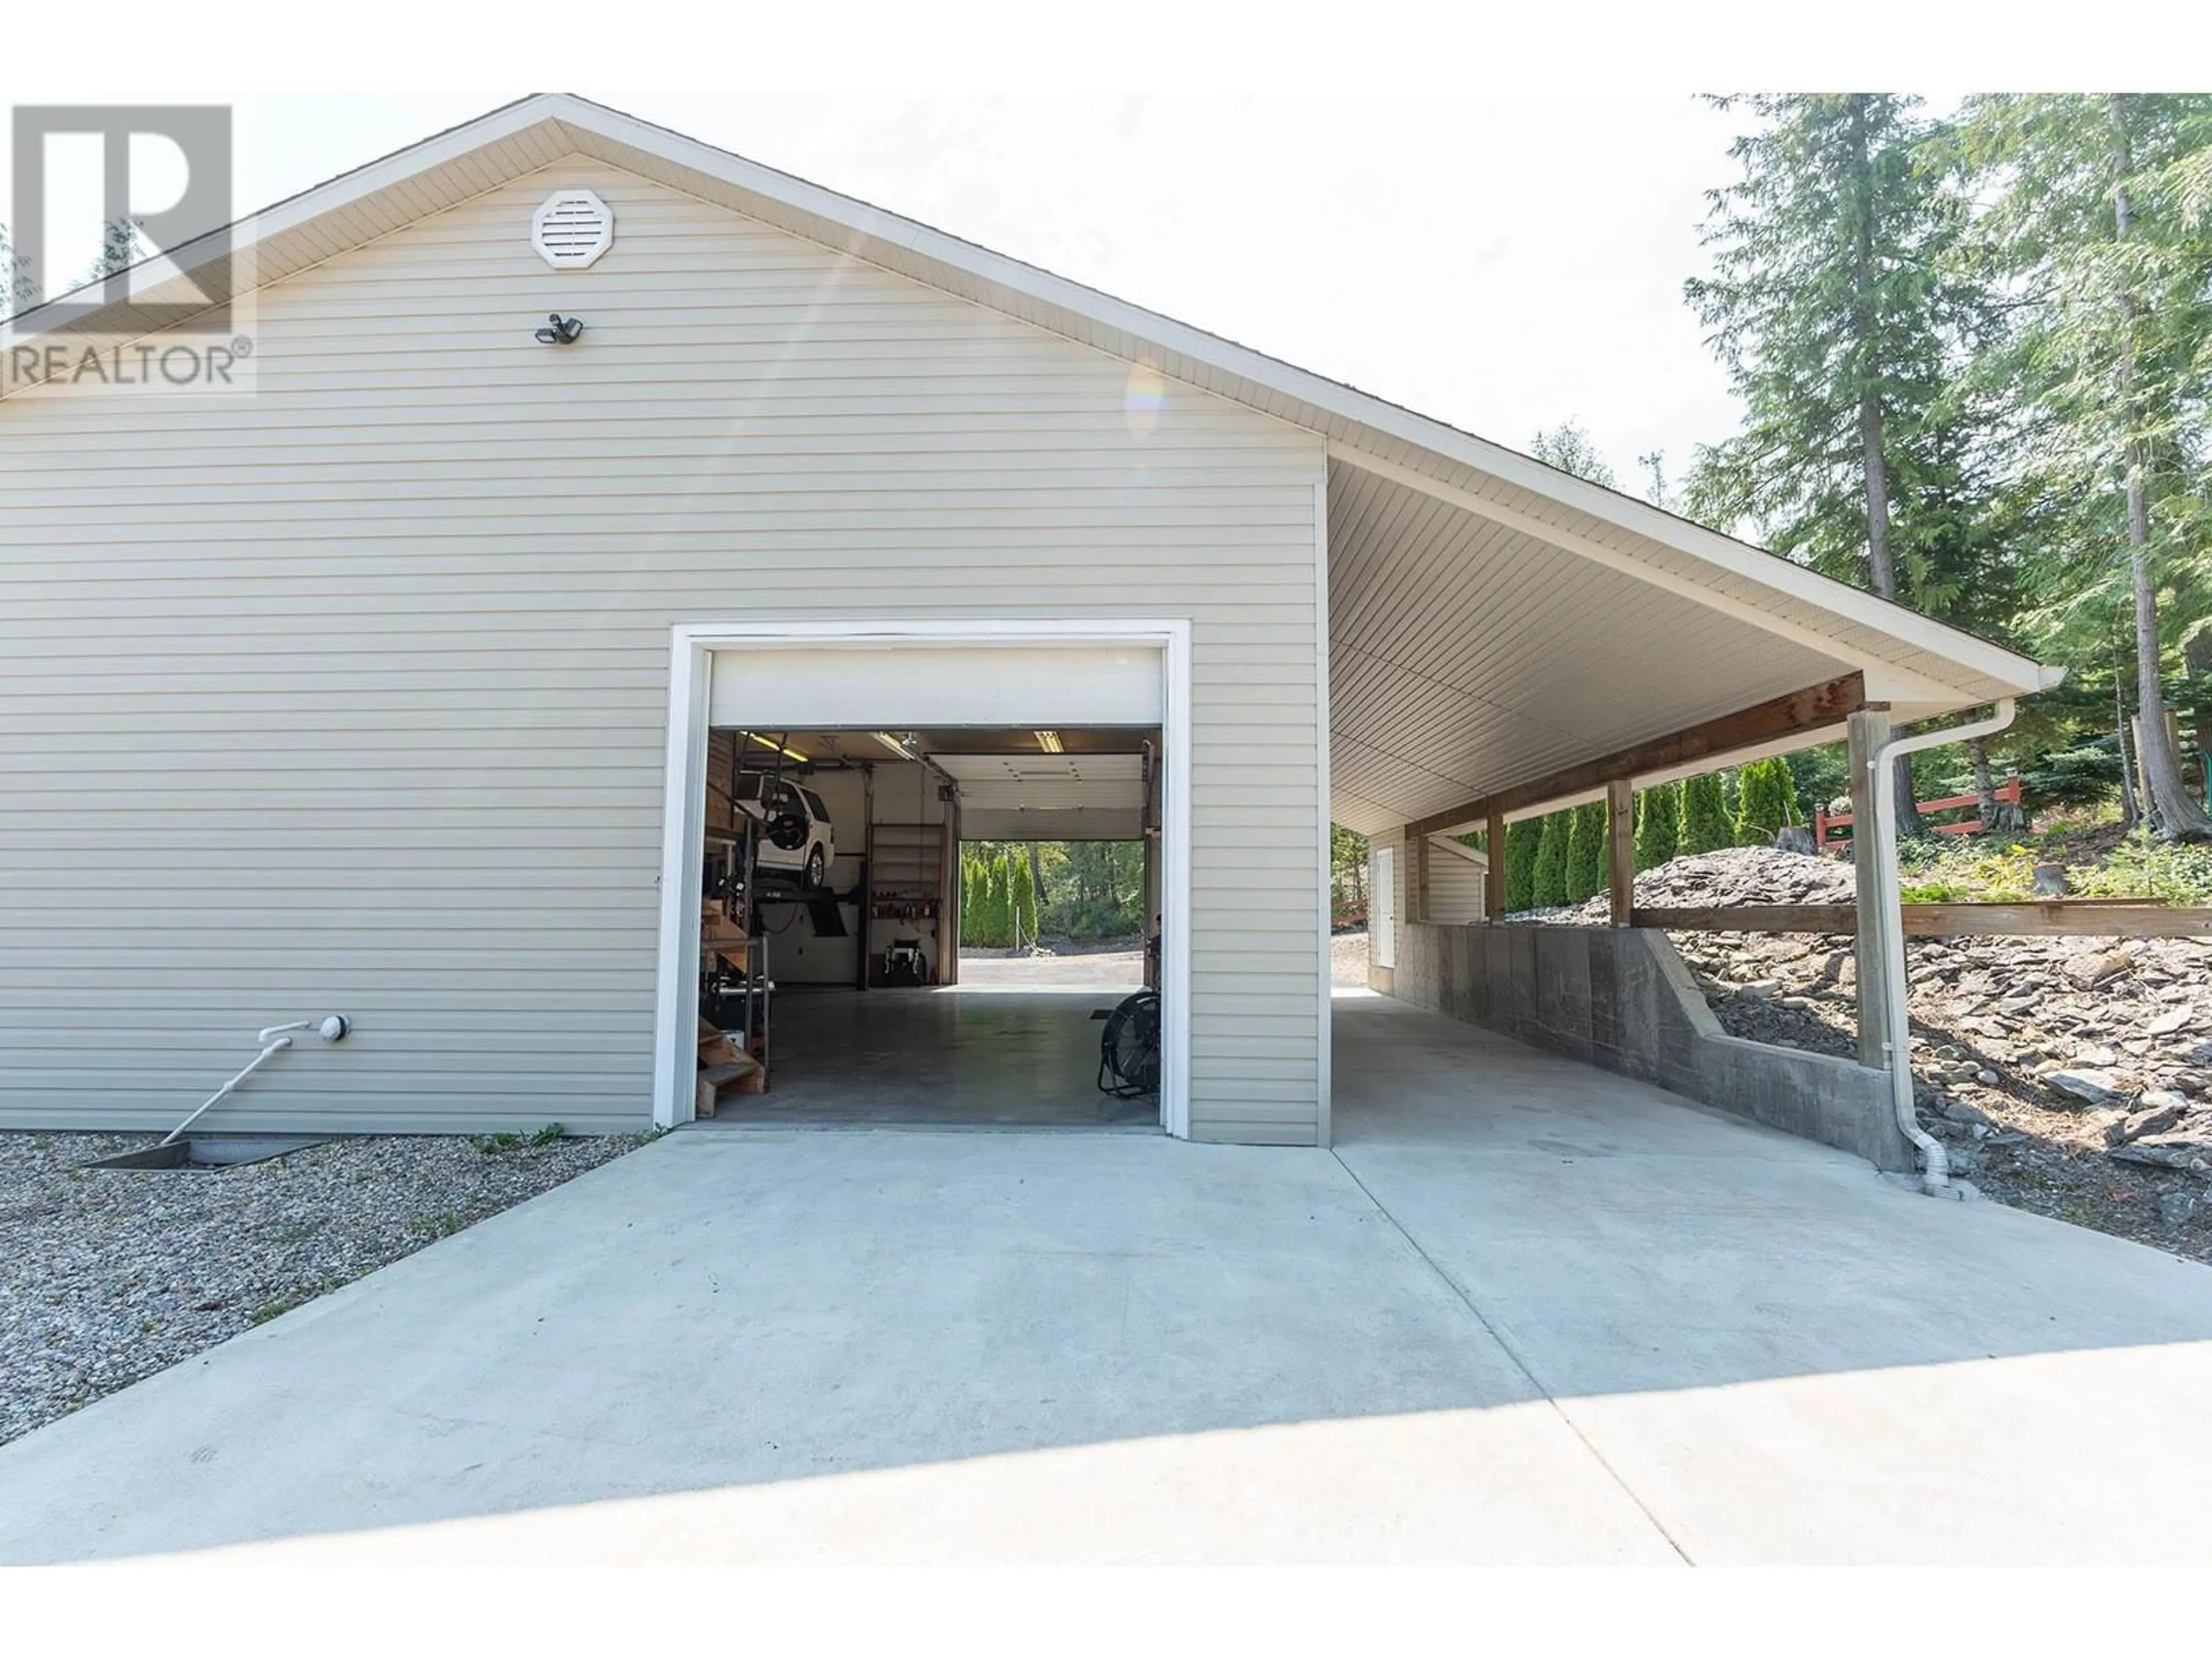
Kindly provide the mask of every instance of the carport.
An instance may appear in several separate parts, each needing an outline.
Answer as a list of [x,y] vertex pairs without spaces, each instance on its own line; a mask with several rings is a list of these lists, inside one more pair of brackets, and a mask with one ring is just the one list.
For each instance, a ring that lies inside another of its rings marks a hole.
[[[1863,1154],[1886,1168],[1911,1168],[1911,1153],[1887,1106],[1890,973],[1881,941],[1898,926],[1893,895],[1884,903],[1879,836],[1858,836],[1858,1066],[1723,1038],[1657,929],[1641,927],[1632,908],[1632,816],[1635,789],[1838,739],[1847,743],[1857,822],[1876,821],[1873,760],[1905,726],[1996,704],[2057,681],[2032,661],[1605,489],[1461,435],[1434,433],[1426,454],[1339,439],[1330,444],[1328,501],[1330,755],[1334,820],[1369,835],[1373,872],[1371,988]],[[1475,893],[1456,836],[1477,830],[1498,849],[1510,822],[1593,800],[1607,807],[1610,930],[1504,925],[1504,858],[1488,857]]]

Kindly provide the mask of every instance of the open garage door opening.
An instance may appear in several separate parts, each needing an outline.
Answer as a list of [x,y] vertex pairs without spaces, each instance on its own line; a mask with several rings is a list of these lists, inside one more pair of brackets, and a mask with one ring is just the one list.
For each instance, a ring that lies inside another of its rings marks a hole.
[[[1018,641],[988,647],[766,643],[711,652],[690,799],[689,903],[698,926],[691,1019],[681,1034],[691,1090],[670,1116],[726,1125],[872,1123],[991,1127],[1176,1127],[1180,1023],[1170,1016],[1175,896],[1167,651],[1155,643],[1037,645]],[[1040,954],[1035,941],[1046,916],[1087,939]]]

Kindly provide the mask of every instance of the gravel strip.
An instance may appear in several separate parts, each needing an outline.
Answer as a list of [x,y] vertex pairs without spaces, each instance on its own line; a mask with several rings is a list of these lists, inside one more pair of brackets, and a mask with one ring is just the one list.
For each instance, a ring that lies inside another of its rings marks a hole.
[[155,1134],[0,1133],[0,1444],[629,1151],[649,1137],[583,1138],[508,1146],[459,1136],[366,1138],[332,1141],[264,1163],[222,1170],[122,1171],[85,1169],[90,1161],[154,1143]]

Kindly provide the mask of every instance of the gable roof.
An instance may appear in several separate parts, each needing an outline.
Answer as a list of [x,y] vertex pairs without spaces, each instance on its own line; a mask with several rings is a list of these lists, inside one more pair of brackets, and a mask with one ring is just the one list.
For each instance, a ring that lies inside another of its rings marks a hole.
[[[219,237],[167,252],[182,276],[100,310],[73,332],[126,342],[149,332],[143,306],[204,295],[211,305],[307,269],[507,182],[576,155],[592,157],[961,297],[1318,434],[1328,444],[1333,479],[1346,469],[1620,573],[1674,590],[1778,638],[1869,668],[1869,696],[1920,716],[2055,685],[2059,672],[1787,561],[1402,407],[919,223],[572,94],[535,94],[285,199],[239,223],[224,250]],[[0,351],[0,398],[21,390]]]

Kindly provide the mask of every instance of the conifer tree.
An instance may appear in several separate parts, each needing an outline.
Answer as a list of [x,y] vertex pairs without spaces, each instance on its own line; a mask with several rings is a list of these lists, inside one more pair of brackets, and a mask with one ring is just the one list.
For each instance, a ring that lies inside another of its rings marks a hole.
[[1771,845],[1782,829],[1802,823],[1796,802],[1794,780],[1784,758],[1776,757],[1747,763],[1741,769],[1739,806],[1735,827],[1737,843],[1747,846]]
[[2063,504],[2074,529],[2043,538],[2075,554],[2051,574],[2055,619],[2100,624],[2118,606],[2131,623],[2143,805],[2155,832],[2172,840],[2212,841],[2212,822],[2164,726],[2166,631],[2160,599],[2192,578],[2203,583],[2212,538],[2212,490],[2207,490],[2205,407],[2212,396],[2212,95],[2160,94],[1996,96],[1969,100],[1958,140],[1971,197],[1984,204],[1978,249],[2023,299],[2000,346],[1984,356],[2019,418],[2028,495]]
[[1683,819],[1679,845],[1681,852],[1691,854],[1711,852],[1736,844],[1734,827],[1729,814],[1723,782],[1718,773],[1707,773],[1683,781]]
[[[1756,118],[1730,150],[1741,169],[1736,183],[1711,192],[1703,238],[1713,254],[1713,274],[1685,287],[1746,408],[1742,434],[1699,451],[1686,493],[1692,516],[1727,526],[1746,524],[1773,551],[1954,623],[1986,625],[2000,559],[1969,510],[1971,431],[1952,389],[1962,354],[1996,308],[1990,289],[1949,256],[1966,224],[1960,200],[1928,160],[1945,134],[1911,97],[1882,94],[1826,94],[1715,100]],[[1898,821],[1904,834],[1917,833],[1918,817],[1900,757]]]
[[1012,944],[1034,947],[1038,941],[1039,915],[1032,873],[1026,859],[1008,854],[1006,866],[1012,914]]
[[1639,871],[1651,869],[1667,862],[1676,855],[1680,830],[1680,816],[1683,792],[1680,783],[1668,783],[1640,792],[1635,836],[1635,865]]
[[1542,827],[1540,819],[1528,819],[1510,823],[1506,830],[1504,906],[1508,914],[1526,910],[1534,905],[1534,876]]
[[1573,809],[1569,835],[1567,881],[1569,902],[1581,903],[1605,891],[1608,886],[1607,861],[1607,810],[1604,801],[1589,803]]
[[1560,906],[1568,902],[1567,863],[1571,813],[1553,812],[1541,818],[1537,851],[1533,867],[1529,908],[1540,908]]

